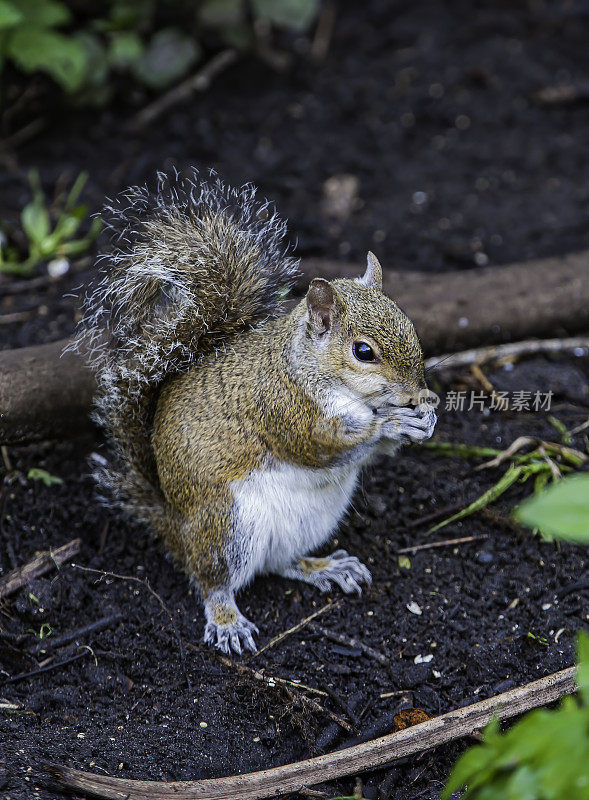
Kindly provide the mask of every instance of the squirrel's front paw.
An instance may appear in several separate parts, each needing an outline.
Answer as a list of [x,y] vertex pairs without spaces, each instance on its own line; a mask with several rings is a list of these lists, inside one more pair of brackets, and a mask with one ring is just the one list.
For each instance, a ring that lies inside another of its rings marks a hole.
[[259,634],[258,627],[241,614],[234,603],[216,601],[209,601],[205,603],[205,610],[207,621],[205,628],[204,641],[208,644],[213,645],[228,655],[232,650],[238,654],[242,653],[243,648],[255,653],[257,648],[252,634]]
[[414,442],[421,443],[432,436],[436,422],[436,413],[430,406],[418,406],[417,408],[407,407],[397,407],[389,411],[389,417],[383,426],[383,436],[403,443]]

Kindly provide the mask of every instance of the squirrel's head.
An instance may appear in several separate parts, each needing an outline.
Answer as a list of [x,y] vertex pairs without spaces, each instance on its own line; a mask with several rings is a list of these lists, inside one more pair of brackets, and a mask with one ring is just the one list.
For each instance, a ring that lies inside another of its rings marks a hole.
[[407,316],[382,291],[382,269],[376,257],[369,251],[365,275],[355,280],[345,279],[330,281],[319,278],[313,280],[306,296],[306,333],[307,345],[312,351],[320,373],[336,376],[347,388],[374,408],[384,405],[401,406],[416,402],[420,392],[426,389],[422,350],[413,325]]

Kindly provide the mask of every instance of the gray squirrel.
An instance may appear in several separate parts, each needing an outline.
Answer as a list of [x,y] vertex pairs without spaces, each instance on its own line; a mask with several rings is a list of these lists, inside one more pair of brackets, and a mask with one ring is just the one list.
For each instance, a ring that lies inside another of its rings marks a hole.
[[427,440],[435,426],[435,411],[416,400],[426,388],[421,347],[411,321],[383,292],[379,260],[369,252],[365,274],[357,279],[312,280],[305,298],[284,315],[282,299],[298,268],[285,245],[285,225],[266,203],[257,203],[253,186],[231,189],[214,176],[203,179],[195,169],[188,177],[159,174],[155,192],[141,186],[126,190],[105,212],[113,243],[85,300],[76,346],[87,355],[98,382],[96,414],[114,448],[113,460],[98,476],[126,510],[162,539],[173,556],[195,582],[203,600],[206,619],[204,640],[227,652],[255,651],[256,625],[240,613],[234,595],[259,573],[273,573],[309,583],[324,592],[336,585],[349,594],[372,582],[368,568],[342,549],[323,559],[308,555],[329,540],[349,506],[361,469],[380,453],[395,454],[403,442]]

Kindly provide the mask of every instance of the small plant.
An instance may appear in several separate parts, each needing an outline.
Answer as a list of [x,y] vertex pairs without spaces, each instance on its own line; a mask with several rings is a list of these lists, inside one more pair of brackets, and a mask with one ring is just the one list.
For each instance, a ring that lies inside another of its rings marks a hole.
[[505,733],[501,733],[498,721],[490,722],[483,734],[483,743],[470,748],[455,764],[441,798],[447,800],[455,792],[464,789],[461,800],[589,800],[589,634],[580,631],[577,638],[578,658],[577,684],[580,698],[566,697],[557,710],[539,709],[528,713]]
[[72,92],[79,88],[83,80],[87,62],[86,52],[82,43],[72,36],[61,33],[57,29],[71,22],[72,14],[65,4],[54,0],[0,0],[0,66],[4,60],[10,60],[23,72],[30,73],[40,70],[47,73],[68,92]]
[[30,170],[29,181],[34,197],[21,211],[21,225],[28,242],[28,254],[24,260],[19,260],[16,247],[6,247],[5,253],[0,246],[0,272],[26,276],[32,273],[36,265],[43,261],[79,255],[88,250],[102,228],[101,218],[96,217],[92,220],[88,233],[83,237],[76,239],[75,237],[88,214],[88,207],[77,203],[88,176],[82,172],[76,179],[69,193],[62,204],[57,204],[53,213],[47,205],[37,170]]
[[565,478],[536,495],[526,500],[514,510],[514,517],[520,523],[538,531],[545,540],[551,541],[555,539],[581,544],[589,545],[589,472]]
[[33,634],[37,638],[41,640],[45,639],[49,637],[53,634],[53,630],[52,626],[48,623],[43,623],[37,633],[34,629],[29,629],[29,632]]
[[268,31],[273,28],[301,32],[311,24],[318,11],[320,0],[201,0],[193,6],[181,0],[167,0],[164,18],[172,24],[163,28],[158,26],[162,4],[140,0],[110,0],[94,7],[67,0],[0,0],[0,72],[4,62],[9,61],[23,73],[44,72],[79,103],[99,104],[108,101],[112,94],[114,73],[126,74],[155,91],[160,91],[180,80],[203,55],[202,40],[206,40],[209,31],[232,47],[244,50],[256,50],[259,27]]
[[45,470],[40,468],[32,468],[27,472],[27,477],[31,480],[40,480],[48,487],[55,485],[59,485],[63,484],[63,480],[60,478],[51,474]]
[[[549,481],[557,480],[564,474],[580,468],[589,460],[588,456],[578,450],[556,443],[536,440],[528,437],[520,437],[509,447],[503,451],[485,447],[471,446],[461,443],[455,444],[451,443],[425,442],[420,447],[447,455],[465,458],[478,457],[492,457],[491,461],[481,465],[477,469],[495,467],[507,462],[509,466],[500,479],[489,489],[469,505],[431,528],[427,533],[432,533],[447,525],[471,515],[484,508],[506,492],[516,482],[523,483],[534,477],[534,492],[539,495]],[[528,453],[519,454],[523,448],[530,445],[534,448]]]

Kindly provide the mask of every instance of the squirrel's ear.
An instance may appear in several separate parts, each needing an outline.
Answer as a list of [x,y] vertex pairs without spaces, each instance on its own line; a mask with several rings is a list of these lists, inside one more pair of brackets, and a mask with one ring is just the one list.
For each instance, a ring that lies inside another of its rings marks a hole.
[[334,324],[339,319],[341,312],[341,300],[337,292],[329,282],[322,278],[315,278],[311,283],[306,297],[310,323],[315,332],[321,335],[330,331]]
[[378,260],[374,254],[369,251],[367,255],[367,266],[365,274],[361,278],[357,278],[356,282],[361,285],[382,290],[382,269]]

